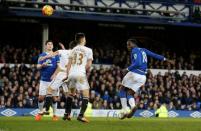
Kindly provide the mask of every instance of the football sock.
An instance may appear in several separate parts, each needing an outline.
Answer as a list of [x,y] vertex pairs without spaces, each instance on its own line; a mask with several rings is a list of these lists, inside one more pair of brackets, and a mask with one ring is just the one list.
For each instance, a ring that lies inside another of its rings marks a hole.
[[43,111],[44,101],[38,101],[38,105],[40,113],[44,112]]
[[130,105],[131,109],[133,109],[134,108],[136,104],[135,105],[135,100],[133,96],[132,95],[128,95],[127,97],[129,105]]
[[127,104],[126,91],[123,89],[121,89],[119,95],[122,107],[123,110],[126,110],[127,108]]
[[51,105],[53,100],[52,96],[47,96],[45,100],[45,110],[48,111],[49,111],[49,109]]
[[89,99],[88,97],[83,97],[82,102],[81,108],[79,116],[83,117],[85,112],[86,111]]
[[68,96],[66,100],[65,111],[65,113],[70,115],[72,107],[73,96],[72,98],[72,96]]
[[57,105],[57,101],[54,101],[53,99],[52,105],[53,111],[53,115],[56,115]]

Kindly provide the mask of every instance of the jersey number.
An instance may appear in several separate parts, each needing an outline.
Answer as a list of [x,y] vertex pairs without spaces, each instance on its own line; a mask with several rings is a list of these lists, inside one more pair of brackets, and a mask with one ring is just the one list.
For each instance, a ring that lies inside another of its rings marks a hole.
[[74,54],[73,58],[72,63],[73,64],[81,65],[83,60],[83,54],[81,53],[77,54]]

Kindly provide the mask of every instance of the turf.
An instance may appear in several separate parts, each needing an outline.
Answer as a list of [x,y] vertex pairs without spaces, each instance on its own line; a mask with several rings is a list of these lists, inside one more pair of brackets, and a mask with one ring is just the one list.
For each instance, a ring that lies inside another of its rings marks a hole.
[[72,131],[125,131],[201,131],[201,119],[183,118],[168,118],[164,119],[158,118],[135,118],[123,120],[119,120],[118,118],[90,118],[90,123],[81,123],[74,119],[70,122],[61,120],[55,122],[50,119],[52,118],[44,118],[40,121],[36,121],[35,122],[34,117],[0,117],[0,131]]

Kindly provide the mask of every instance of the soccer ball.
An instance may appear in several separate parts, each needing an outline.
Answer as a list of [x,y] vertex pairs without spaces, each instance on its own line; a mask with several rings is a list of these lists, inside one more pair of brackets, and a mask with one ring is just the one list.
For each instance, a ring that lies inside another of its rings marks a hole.
[[48,5],[44,5],[46,6],[43,6],[42,10],[42,14],[46,16],[51,16],[53,14],[54,10],[52,7],[53,6]]

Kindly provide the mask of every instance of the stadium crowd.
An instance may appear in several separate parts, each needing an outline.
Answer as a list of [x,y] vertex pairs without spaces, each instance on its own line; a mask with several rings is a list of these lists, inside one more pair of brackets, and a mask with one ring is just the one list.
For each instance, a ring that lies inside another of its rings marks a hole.
[[[176,53],[167,51],[168,52],[161,52],[163,55],[170,59],[172,59],[176,60],[176,64],[175,65],[171,65],[165,62],[159,61],[156,60],[151,58],[149,61],[149,68],[156,69],[176,69],[193,70],[197,70],[201,69],[201,66],[199,62],[201,58],[200,54],[195,54],[195,52],[193,52],[189,55],[188,56],[176,55]],[[5,45],[7,46],[2,46],[0,49],[0,63],[27,63],[32,64],[37,63],[37,60],[39,55],[41,51],[40,48],[35,48],[37,47],[30,46],[27,48],[17,48],[13,46],[9,45]],[[130,54],[126,50],[120,49],[110,49],[105,51],[103,48],[93,48],[94,58],[93,64],[114,64],[122,68],[126,68],[129,64],[130,60]],[[157,50],[160,51],[160,49]]]
[[[169,109],[192,110],[201,110],[201,74],[198,76],[193,75],[187,76],[184,72],[183,76],[176,72],[171,73],[166,71],[165,75],[158,74],[154,76],[149,70],[147,76],[147,81],[144,87],[142,87],[139,93],[142,95],[135,95],[136,100],[140,103],[139,109],[154,109],[162,103],[166,103]],[[36,68],[35,63],[29,66],[24,64],[16,64],[12,66],[5,63],[0,69],[0,109],[5,107],[10,108],[37,108],[37,100],[39,84],[40,72]],[[97,109],[121,109],[121,106],[118,92],[123,76],[126,72],[118,66],[113,66],[109,68],[100,67],[100,69],[94,67],[91,72],[88,76],[90,87],[90,101],[92,104],[92,108]],[[57,108],[64,108],[65,104],[65,95],[60,87],[61,92],[59,97],[60,101]],[[73,102],[73,108],[79,108],[81,104],[81,97],[78,92]]]

